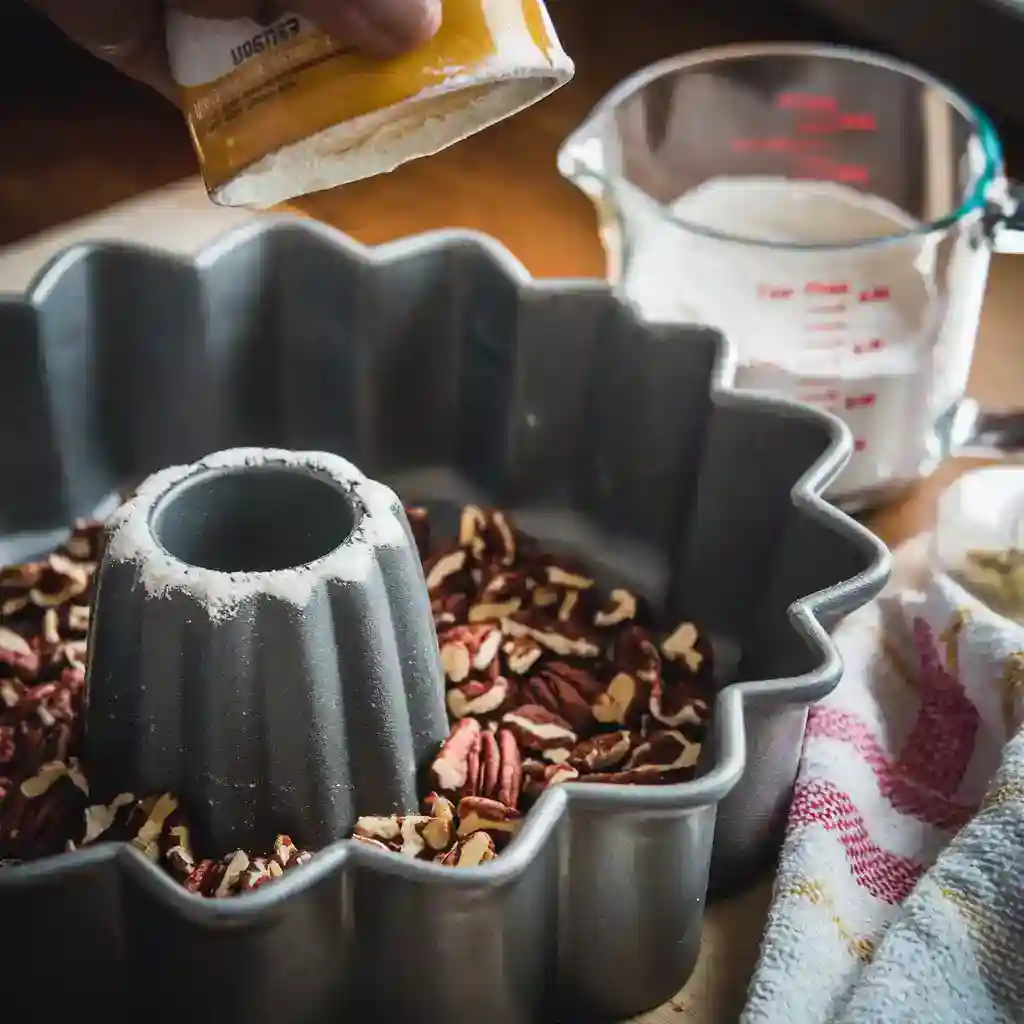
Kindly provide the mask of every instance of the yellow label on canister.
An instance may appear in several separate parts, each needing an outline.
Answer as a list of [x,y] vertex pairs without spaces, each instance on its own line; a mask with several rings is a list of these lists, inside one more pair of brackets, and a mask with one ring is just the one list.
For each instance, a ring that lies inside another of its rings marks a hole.
[[388,60],[368,55],[329,37],[301,15],[285,14],[264,26],[250,19],[216,20],[198,18],[172,9],[168,13],[168,48],[175,79],[209,193],[222,205],[268,206],[299,195],[388,171],[408,160],[434,153],[528,106],[571,79],[574,66],[561,47],[542,0],[443,0],[443,21],[433,40],[416,50]]

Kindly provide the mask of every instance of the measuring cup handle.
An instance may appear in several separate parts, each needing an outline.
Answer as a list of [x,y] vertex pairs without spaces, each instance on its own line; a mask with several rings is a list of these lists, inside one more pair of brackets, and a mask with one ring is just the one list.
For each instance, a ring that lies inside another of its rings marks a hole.
[[1005,254],[1024,254],[1024,184],[1016,181],[1005,181],[1005,188],[997,199],[990,200],[983,218],[984,231],[994,252]]
[[959,418],[963,417],[964,428],[955,432],[961,435],[953,444],[953,455],[993,458],[1024,452],[1024,410],[1016,410],[998,413],[984,411],[969,399],[961,408]]

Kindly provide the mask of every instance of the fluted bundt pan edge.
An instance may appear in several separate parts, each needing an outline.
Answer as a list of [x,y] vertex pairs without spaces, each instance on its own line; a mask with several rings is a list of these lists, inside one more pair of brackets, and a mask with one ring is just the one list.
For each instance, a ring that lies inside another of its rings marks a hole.
[[[79,246],[55,260],[25,297],[0,300],[0,401],[29,445],[0,449],[0,558],[25,556],[126,482],[218,449],[252,445],[338,452],[411,503],[485,502],[507,509],[524,530],[646,594],[668,616],[701,622],[732,662],[720,693],[706,771],[692,783],[662,788],[562,787],[545,795],[508,851],[487,866],[456,871],[338,842],[281,882],[227,903],[195,900],[123,847],[92,851],[0,872],[0,908],[30,950],[45,948],[85,1008],[110,1008],[111,993],[159,995],[160,1015],[275,1024],[302,1004],[310,1021],[332,1020],[347,1006],[447,1023],[488,1016],[498,1024],[632,1015],[673,995],[695,963],[709,868],[716,886],[733,887],[772,856],[794,779],[807,705],[837,684],[842,666],[827,630],[879,591],[889,571],[882,544],[819,497],[850,455],[850,436],[836,419],[792,403],[729,391],[731,361],[719,336],[702,328],[642,323],[597,281],[533,281],[507,251],[483,236],[447,231],[369,250],[310,222],[270,218],[230,234],[193,261],[121,245]],[[50,969],[18,954],[13,972],[37,991]]]

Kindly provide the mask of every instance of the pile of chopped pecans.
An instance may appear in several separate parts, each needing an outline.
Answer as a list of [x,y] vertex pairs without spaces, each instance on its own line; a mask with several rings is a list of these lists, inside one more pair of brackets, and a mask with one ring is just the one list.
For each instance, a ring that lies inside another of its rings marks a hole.
[[125,841],[162,866],[187,889],[205,896],[225,896],[253,889],[310,860],[311,853],[297,849],[288,836],[277,836],[270,854],[259,856],[237,851],[219,859],[198,859],[192,851],[188,826],[175,798],[168,794],[139,799],[130,793],[121,795],[109,806],[89,804],[89,781],[78,756],[85,681],[87,640],[94,577],[102,552],[104,534],[101,522],[78,522],[68,542],[46,560],[0,569],[0,867],[72,850],[100,841]]
[[[353,838],[377,848],[450,866],[475,866],[494,858],[514,836],[530,807],[549,786],[570,781],[599,784],[669,784],[693,777],[708,719],[712,674],[711,648],[690,622],[660,638],[642,601],[624,589],[603,593],[582,567],[544,553],[500,512],[469,506],[462,510],[458,542],[432,547],[427,512],[420,508],[407,509],[424,567],[439,642],[451,731],[430,769],[431,791],[418,815],[359,818]],[[206,897],[225,897],[255,889],[312,858],[282,834],[265,855],[236,851],[215,859],[195,855],[185,814],[170,793],[141,798],[125,793],[108,806],[90,804],[87,774],[78,756],[90,603],[104,536],[102,523],[80,522],[67,542],[46,560],[0,569],[0,868],[100,842],[128,842],[191,891]]]
[[662,785],[693,778],[708,722],[713,670],[710,646],[691,623],[683,623],[659,641],[649,609],[633,594],[620,588],[604,594],[584,568],[542,552],[534,541],[518,532],[501,512],[468,506],[462,510],[458,542],[433,548],[427,512],[420,508],[406,509],[424,565],[446,681],[446,701],[452,729],[430,770],[431,792],[420,815],[360,818],[354,838],[387,850],[456,867],[490,861],[514,837],[531,805],[550,786],[571,781],[591,784]]

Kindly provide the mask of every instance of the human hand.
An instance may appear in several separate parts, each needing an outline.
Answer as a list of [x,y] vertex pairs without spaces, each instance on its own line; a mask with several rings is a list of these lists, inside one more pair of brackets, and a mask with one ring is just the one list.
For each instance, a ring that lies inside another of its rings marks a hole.
[[[79,45],[129,75],[150,85],[174,101],[177,92],[169,72],[164,36],[164,0],[27,0]],[[433,37],[441,21],[441,0],[289,0],[276,6],[305,16],[339,40],[384,56],[400,53]],[[172,4],[192,14],[213,18],[253,17],[270,5],[260,0],[171,0]]]

